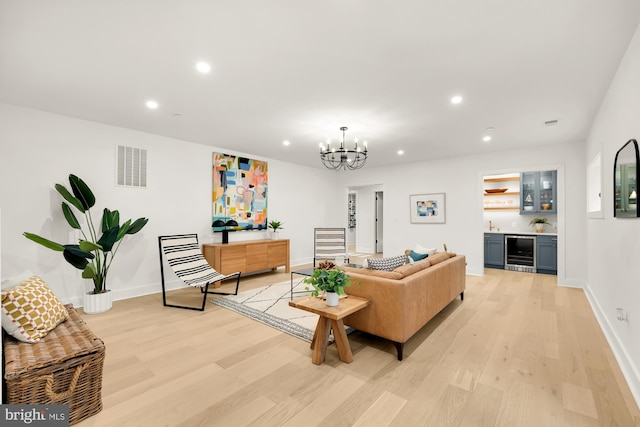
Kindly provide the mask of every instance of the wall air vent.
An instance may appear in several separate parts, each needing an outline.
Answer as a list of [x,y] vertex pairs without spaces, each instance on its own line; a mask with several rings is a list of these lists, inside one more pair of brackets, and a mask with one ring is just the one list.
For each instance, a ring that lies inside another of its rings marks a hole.
[[547,126],[554,126],[558,124],[558,120],[548,120],[550,121],[546,121],[543,123]]
[[147,188],[147,150],[136,148],[117,145],[116,150],[116,182],[117,186]]

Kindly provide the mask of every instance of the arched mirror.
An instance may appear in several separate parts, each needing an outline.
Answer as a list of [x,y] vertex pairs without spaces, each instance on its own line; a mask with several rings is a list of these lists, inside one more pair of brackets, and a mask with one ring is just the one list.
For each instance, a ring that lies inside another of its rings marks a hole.
[[635,139],[630,139],[616,154],[614,168],[614,216],[618,218],[635,218],[640,216],[637,206],[637,185],[639,178],[639,168],[640,158],[638,144]]

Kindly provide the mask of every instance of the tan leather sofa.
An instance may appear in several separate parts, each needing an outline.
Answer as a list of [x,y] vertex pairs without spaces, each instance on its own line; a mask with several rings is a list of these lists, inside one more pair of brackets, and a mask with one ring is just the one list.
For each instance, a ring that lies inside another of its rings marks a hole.
[[444,252],[439,252],[413,264],[406,264],[392,271],[384,271],[344,267],[352,281],[351,286],[344,289],[347,294],[368,298],[372,302],[368,307],[344,318],[344,324],[361,331],[391,340],[397,348],[398,360],[403,360],[403,348],[405,343],[428,322],[459,295],[463,300],[466,280],[466,263],[465,256]]

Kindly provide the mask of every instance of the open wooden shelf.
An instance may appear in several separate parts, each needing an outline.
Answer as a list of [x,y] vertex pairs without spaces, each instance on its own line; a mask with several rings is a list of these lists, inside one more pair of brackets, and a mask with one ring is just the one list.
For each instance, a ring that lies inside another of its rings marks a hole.
[[518,207],[484,207],[484,210],[495,210],[512,211],[518,211],[521,209]]
[[506,191],[508,192],[496,193],[484,193],[484,196],[501,196],[516,195],[520,195],[520,192],[512,192]]
[[486,178],[485,177],[484,182],[496,182],[515,181],[519,181],[521,177],[517,176],[513,176],[515,177],[506,177],[490,178]]

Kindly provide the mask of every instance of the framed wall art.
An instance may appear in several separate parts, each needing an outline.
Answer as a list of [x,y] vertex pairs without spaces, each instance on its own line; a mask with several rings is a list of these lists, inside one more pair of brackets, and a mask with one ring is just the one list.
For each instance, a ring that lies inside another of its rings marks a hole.
[[[212,222],[220,221],[233,224],[232,230],[263,230],[267,228],[267,203],[268,181],[268,162],[233,155],[214,153],[213,158],[212,178],[213,182],[212,207]],[[214,231],[221,231],[230,227],[213,227]]]
[[445,203],[445,193],[433,193],[429,194],[418,194],[410,195],[410,222],[417,224],[441,224],[445,223],[446,208]]

